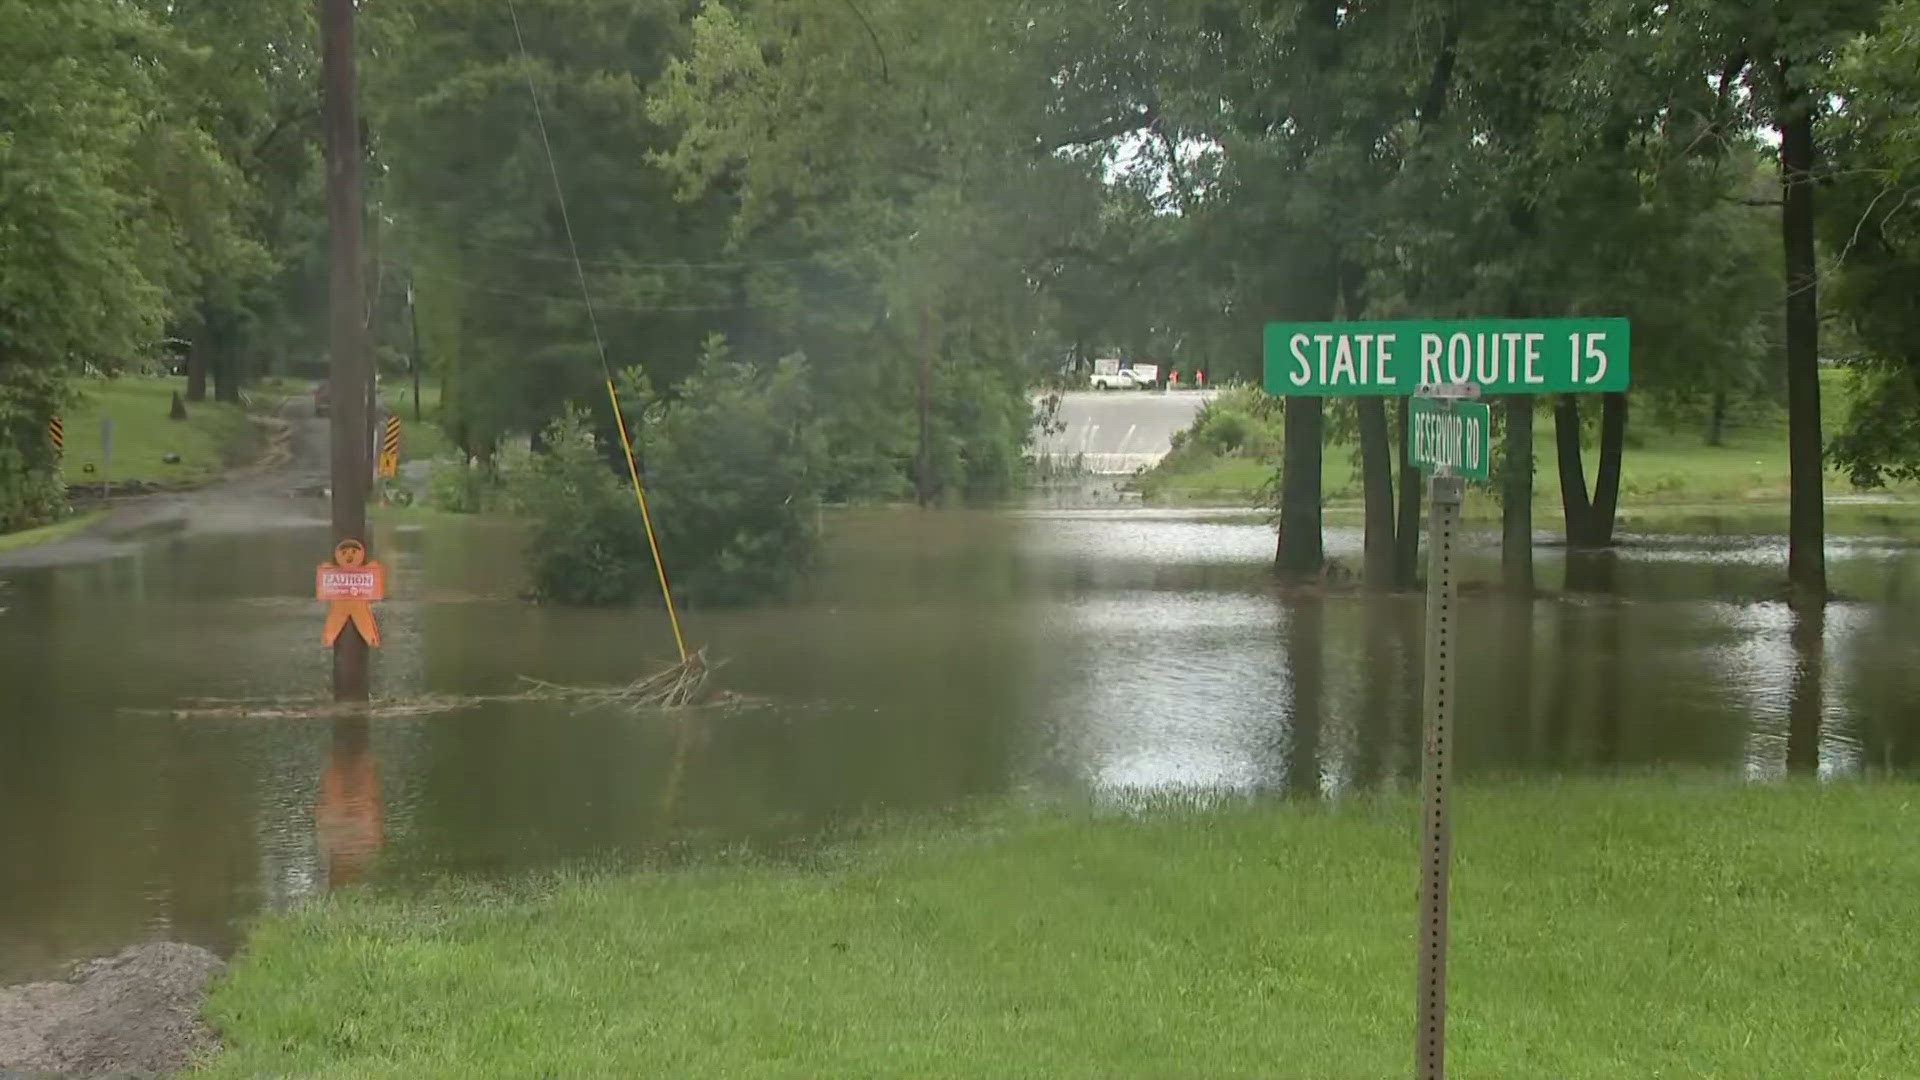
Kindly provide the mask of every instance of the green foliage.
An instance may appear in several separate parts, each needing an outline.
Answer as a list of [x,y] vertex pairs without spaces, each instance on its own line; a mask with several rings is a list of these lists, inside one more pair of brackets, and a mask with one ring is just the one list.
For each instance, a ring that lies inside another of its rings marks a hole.
[[[1261,462],[1270,475],[1272,461],[1282,445],[1283,415],[1275,400],[1256,387],[1238,385],[1225,389],[1203,405],[1188,428],[1172,435],[1170,452],[1153,475],[1156,490],[1168,477],[1207,470],[1224,460]],[[1262,486],[1266,476],[1253,485]]]
[[56,460],[47,435],[47,424],[66,395],[57,375],[17,363],[0,363],[0,534],[51,522],[66,512],[65,487],[60,483]]
[[1831,460],[1848,471],[1856,484],[1876,487],[1890,480],[1920,479],[1920,118],[1914,103],[1920,100],[1920,1],[1905,0],[1887,5],[1881,25],[1845,50],[1836,71],[1847,106],[1823,127],[1838,160],[1825,200],[1824,238],[1839,260],[1825,300],[1860,346],[1848,359],[1855,372],[1855,405],[1828,449]]
[[529,56],[523,61],[507,6],[470,0],[413,0],[366,9],[368,109],[383,166],[376,193],[393,224],[386,234],[388,273],[412,285],[424,352],[445,389],[439,422],[461,449],[483,457],[509,436],[536,434],[569,403],[594,408],[607,435],[600,359],[573,263],[527,81],[537,89],[608,358],[614,365],[642,364],[663,387],[683,376],[709,329],[733,330],[742,270],[726,256],[725,200],[675,201],[676,179],[650,157],[671,147],[674,134],[645,108],[645,91],[685,39],[679,0],[521,0],[516,9]]
[[[766,370],[729,360],[723,342],[710,338],[696,367],[671,399],[656,397],[638,369],[625,372],[623,398],[661,552],[677,600],[693,603],[747,601],[778,594],[812,563],[819,540],[820,491],[826,446],[813,411],[807,366],[795,357]],[[583,604],[616,604],[659,592],[651,550],[619,449],[597,443],[586,412],[571,408],[545,432],[546,450],[508,480],[516,508],[535,523],[528,554],[535,593],[544,599]]]
[[637,409],[636,446],[656,530],[675,595],[690,602],[737,602],[779,594],[812,563],[819,541],[819,511],[827,448],[814,408],[809,365],[792,357],[765,370],[730,360],[724,342],[716,336],[708,339],[694,372],[681,383],[671,399],[654,398],[635,372],[627,380],[632,409]]
[[492,461],[466,459],[461,461],[435,460],[430,467],[425,497],[428,507],[453,513],[476,514],[487,512],[499,503],[503,485],[498,469]]
[[165,36],[136,9],[110,0],[66,0],[56,3],[0,1],[0,216],[0,362],[62,368],[79,360],[106,361],[126,357],[159,338],[170,286],[181,270],[173,224],[159,209],[151,152],[168,138],[167,63],[175,57]]
[[534,455],[527,469],[512,478],[515,508],[534,523],[527,551],[532,589],[537,598],[571,604],[606,605],[628,602],[649,589],[653,576],[650,548],[631,494],[608,467],[595,442],[587,415],[571,408],[546,428],[546,453]]

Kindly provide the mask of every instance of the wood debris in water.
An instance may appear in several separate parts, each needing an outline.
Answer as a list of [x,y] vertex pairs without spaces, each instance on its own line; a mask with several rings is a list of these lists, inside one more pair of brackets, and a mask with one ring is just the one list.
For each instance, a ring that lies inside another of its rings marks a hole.
[[714,667],[707,662],[704,648],[688,655],[684,660],[652,675],[622,686],[602,687],[569,687],[526,678],[522,679],[546,696],[593,705],[621,705],[636,709],[676,709],[703,703],[708,677]]
[[517,693],[490,695],[437,695],[353,702],[306,698],[233,699],[221,698],[189,699],[173,709],[131,709],[127,714],[160,716],[176,719],[240,719],[255,720],[364,718],[402,718],[444,714],[493,703],[567,701],[585,707],[619,707],[634,711],[679,709],[711,704],[737,704],[742,700],[724,692],[709,692],[708,677],[719,665],[709,663],[703,649],[658,672],[623,685],[588,687],[567,686],[521,677],[527,689]]

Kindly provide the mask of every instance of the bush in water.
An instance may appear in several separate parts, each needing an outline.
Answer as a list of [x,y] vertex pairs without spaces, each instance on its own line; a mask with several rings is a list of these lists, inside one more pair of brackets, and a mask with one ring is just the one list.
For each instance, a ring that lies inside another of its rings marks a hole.
[[651,395],[640,378],[629,379],[639,416],[629,416],[666,565],[676,596],[692,601],[738,602],[781,593],[812,563],[818,549],[820,496],[827,476],[825,436],[814,407],[809,368],[796,356],[766,368],[730,360],[722,338],[709,337],[698,365],[669,402]]
[[602,605],[622,603],[640,595],[653,576],[651,557],[633,497],[598,450],[585,412],[572,406],[544,432],[547,449],[511,475],[511,496],[516,508],[533,522],[527,554],[534,594],[540,598],[569,604]]
[[[817,550],[825,444],[813,412],[805,364],[795,357],[765,369],[728,360],[723,342],[710,338],[701,361],[671,400],[654,395],[639,372],[628,372],[623,399],[663,556],[676,599],[692,602],[739,602],[779,593],[811,563]],[[620,454],[602,454],[584,412],[574,408],[546,432],[548,451],[511,475],[514,501],[535,527],[528,555],[536,596],[580,604],[614,604],[658,593],[652,556],[627,476],[608,467]]]

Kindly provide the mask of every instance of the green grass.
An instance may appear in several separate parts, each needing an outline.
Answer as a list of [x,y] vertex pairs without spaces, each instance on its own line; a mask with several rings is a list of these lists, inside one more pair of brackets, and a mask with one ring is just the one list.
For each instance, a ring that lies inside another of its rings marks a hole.
[[[267,916],[206,1008],[228,1043],[208,1076],[1171,1077],[1391,1077],[1411,1071],[1415,806],[1404,796],[1375,796],[1335,805],[1288,803],[1101,816],[1089,811],[1001,812],[970,826],[914,827],[831,851],[815,866],[739,865],[545,882],[492,892],[447,887],[417,895],[347,894]],[[1457,801],[1449,1054],[1461,1077],[1912,1076],[1920,1059],[1920,970],[1910,955],[1919,936],[1920,786],[1891,782],[1747,786],[1730,781],[1645,777],[1468,787]]]
[[[1622,461],[1620,508],[1628,514],[1655,507],[1713,505],[1725,509],[1784,507],[1788,493],[1787,429],[1784,411],[1729,428],[1724,446],[1708,446],[1701,429],[1668,427],[1645,415],[1631,421]],[[1150,501],[1172,503],[1255,505],[1276,468],[1275,462],[1211,456],[1170,463],[1142,478],[1141,491]],[[1542,412],[1535,419],[1535,510],[1559,508],[1561,493],[1551,415]],[[1323,491],[1330,504],[1357,503],[1361,496],[1357,446],[1330,445],[1324,455]],[[1850,400],[1844,372],[1823,372],[1823,431],[1832,432],[1844,419]],[[1498,516],[1498,504],[1490,495],[1469,501],[1468,516]],[[1844,472],[1828,471],[1827,491],[1834,494],[1852,490]],[[1589,444],[1584,455],[1586,480],[1592,485],[1598,466],[1596,446]],[[1920,497],[1920,488],[1907,484],[1892,489],[1895,494]]]
[[74,515],[52,524],[0,535],[0,552],[18,549],[68,538],[81,532],[106,516],[106,511],[93,511]]
[[[79,403],[65,412],[65,455],[61,471],[67,483],[95,482],[106,476],[116,482],[131,480],[166,483],[196,483],[213,479],[230,466],[245,462],[255,450],[255,433],[243,406],[207,401],[187,405],[188,418],[182,422],[168,419],[172,391],[184,388],[184,379],[163,377],[123,376],[111,379],[81,378],[70,384],[81,396]],[[113,422],[111,465],[102,464],[102,422],[109,417]],[[162,460],[168,452],[180,455],[180,463],[170,465]]]

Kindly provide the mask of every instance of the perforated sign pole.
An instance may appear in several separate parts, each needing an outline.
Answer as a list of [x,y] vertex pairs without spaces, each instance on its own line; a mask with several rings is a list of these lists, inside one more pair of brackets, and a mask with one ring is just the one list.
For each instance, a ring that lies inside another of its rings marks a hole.
[[1430,478],[1429,560],[1425,639],[1425,716],[1422,769],[1422,816],[1416,1052],[1416,1076],[1423,1080],[1440,1080],[1444,1075],[1450,836],[1448,789],[1452,753],[1451,732],[1455,687],[1452,639],[1456,591],[1453,558],[1464,486],[1463,478],[1442,472]]

